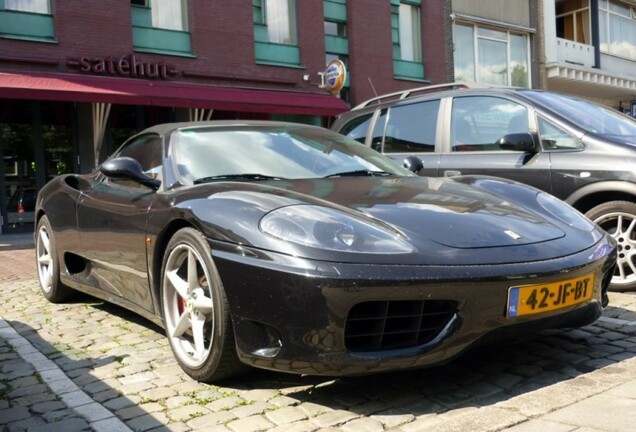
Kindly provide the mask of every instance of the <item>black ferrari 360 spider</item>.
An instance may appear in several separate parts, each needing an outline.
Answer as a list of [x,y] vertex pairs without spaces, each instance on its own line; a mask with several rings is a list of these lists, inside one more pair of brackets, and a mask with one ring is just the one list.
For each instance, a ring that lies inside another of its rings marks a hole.
[[480,342],[526,333],[541,328],[585,325],[597,319],[608,302],[607,291],[617,256],[614,240],[576,211],[545,192],[504,179],[475,176],[444,178],[422,178],[358,142],[318,127],[274,122],[202,122],[154,126],[132,137],[91,175],[68,174],[55,178],[42,189],[37,198],[36,253],[39,281],[45,298],[57,303],[76,289],[129,309],[164,327],[174,354],[182,368],[196,380],[209,381],[234,375],[246,365],[303,374],[342,375],[420,367],[444,362]]

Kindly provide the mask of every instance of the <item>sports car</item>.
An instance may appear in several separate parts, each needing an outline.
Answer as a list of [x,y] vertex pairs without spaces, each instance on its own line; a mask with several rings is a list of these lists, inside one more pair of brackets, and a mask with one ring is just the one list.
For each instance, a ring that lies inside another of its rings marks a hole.
[[415,175],[422,165],[413,160],[404,161],[410,170],[356,141],[322,128],[292,123],[224,121],[156,125],[132,137],[91,174],[65,174],[50,181],[38,194],[36,209],[36,263],[42,294],[50,301],[59,303],[78,290],[127,308],[163,327],[177,362],[193,379],[209,382],[235,375],[248,366],[295,373],[340,376],[422,367],[446,362],[476,345],[545,328],[582,326],[597,320],[608,302],[607,290],[616,262],[616,241],[575,210],[547,193],[509,180],[480,176],[429,178]]

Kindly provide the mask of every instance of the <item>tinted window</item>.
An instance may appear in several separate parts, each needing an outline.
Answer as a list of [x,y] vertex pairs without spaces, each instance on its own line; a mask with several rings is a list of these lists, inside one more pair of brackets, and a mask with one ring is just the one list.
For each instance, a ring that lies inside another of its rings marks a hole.
[[435,148],[435,141],[438,115],[440,100],[433,100],[419,103],[395,107],[390,109],[386,128],[383,151],[387,153],[416,152],[433,152]]
[[602,135],[615,136],[636,136],[636,121],[610,108],[585,100],[559,94],[543,92],[524,92],[523,94],[532,99],[540,103],[549,109],[558,113],[587,131]]
[[144,172],[152,174],[157,178],[162,165],[161,140],[155,136],[143,136],[129,143],[118,152],[117,157],[131,157],[139,162]]
[[451,151],[476,151],[499,150],[498,140],[506,134],[528,132],[528,109],[515,102],[506,99],[494,97],[478,97],[456,97],[453,102],[451,122]]
[[409,176],[414,175],[389,158],[356,141],[336,133],[320,129],[300,126],[288,127],[263,127],[183,129],[173,134],[171,140],[171,147],[181,180],[185,184],[213,181],[220,177],[250,175],[256,175],[292,179],[315,178],[350,172],[360,172],[364,175],[371,175],[375,172],[379,175],[400,175]]
[[364,143],[368,132],[369,126],[371,120],[372,114],[368,114],[356,118],[347,124],[342,127],[339,132],[362,143]]
[[555,149],[578,149],[583,147],[580,141],[560,127],[540,117],[539,118],[538,125],[542,144],[544,149],[548,150]]

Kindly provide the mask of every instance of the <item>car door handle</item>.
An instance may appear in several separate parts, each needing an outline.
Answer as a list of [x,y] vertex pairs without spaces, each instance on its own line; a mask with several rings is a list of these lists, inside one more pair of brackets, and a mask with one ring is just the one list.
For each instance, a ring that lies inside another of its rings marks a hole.
[[445,170],[443,176],[446,177],[450,177],[457,176],[461,175],[461,171],[455,170]]

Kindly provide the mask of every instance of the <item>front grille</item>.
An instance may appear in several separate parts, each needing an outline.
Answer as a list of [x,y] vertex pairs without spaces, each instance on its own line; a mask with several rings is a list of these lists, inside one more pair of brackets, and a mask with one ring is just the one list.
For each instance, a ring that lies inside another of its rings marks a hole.
[[428,300],[410,301],[374,301],[357,304],[350,311],[346,321],[345,330],[345,345],[348,350],[353,352],[368,351],[381,351],[413,347],[424,344],[434,339],[447,324],[455,312],[455,306],[453,302],[442,300]]

